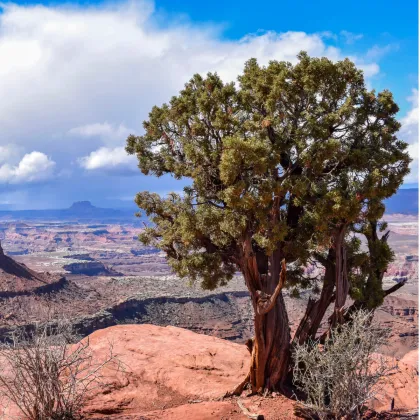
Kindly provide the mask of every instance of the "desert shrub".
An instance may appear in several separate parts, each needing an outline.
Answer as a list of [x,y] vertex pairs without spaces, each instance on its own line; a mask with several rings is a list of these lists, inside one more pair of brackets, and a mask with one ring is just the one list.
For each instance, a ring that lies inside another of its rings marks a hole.
[[71,323],[64,321],[52,324],[36,325],[31,332],[18,328],[11,334],[11,342],[0,345],[0,400],[3,406],[12,405],[17,406],[23,417],[32,420],[73,420],[81,418],[81,412],[88,392],[102,383],[103,375],[103,368],[107,366],[119,369],[120,365],[112,350],[112,343],[109,347],[109,352],[103,360],[94,360],[88,337],[74,344],[78,338],[74,333]]
[[351,321],[332,330],[329,338],[323,346],[316,342],[311,342],[297,346],[294,350],[294,382],[299,391],[303,393],[306,398],[302,403],[304,410],[310,417],[324,419],[359,418],[361,409],[364,403],[380,391],[381,383],[394,367],[390,366],[383,357],[376,353],[381,345],[386,343],[389,332],[375,323],[371,322],[372,314],[366,311],[357,311],[351,316]]

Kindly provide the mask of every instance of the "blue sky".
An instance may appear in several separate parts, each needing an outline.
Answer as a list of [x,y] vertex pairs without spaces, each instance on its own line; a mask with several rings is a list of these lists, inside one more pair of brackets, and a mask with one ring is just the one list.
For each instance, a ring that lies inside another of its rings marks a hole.
[[396,1],[356,1],[343,3],[328,1],[271,1],[259,2],[214,0],[210,2],[157,0],[122,2],[49,2],[45,3],[19,2],[6,4],[0,16],[0,121],[2,128],[0,139],[0,208],[46,208],[65,207],[77,200],[89,200],[98,205],[122,205],[131,201],[137,191],[147,189],[163,193],[180,187],[168,177],[158,180],[140,175],[133,158],[126,155],[123,149],[125,137],[130,133],[141,133],[141,124],[154,104],[160,104],[178,92],[194,72],[216,71],[227,81],[234,79],[247,59],[255,56],[262,64],[274,59],[293,61],[297,53],[303,49],[315,56],[327,56],[334,60],[349,56],[363,69],[369,86],[378,90],[391,89],[400,107],[401,137],[410,143],[410,152],[415,160],[405,187],[417,186],[418,158],[418,6],[416,1],[408,0],[400,7]]
[[[213,23],[223,29],[222,36],[229,39],[240,39],[246,34],[267,31],[285,32],[290,31],[303,31],[309,33],[331,32],[332,35],[338,35],[336,40],[330,39],[329,44],[338,46],[349,54],[363,54],[374,46],[382,48],[389,47],[387,51],[377,51],[382,54],[380,62],[381,73],[375,80],[375,89],[390,88],[401,104],[401,111],[407,110],[408,105],[405,100],[418,80],[418,2],[413,0],[397,1],[383,0],[339,2],[331,0],[289,1],[275,1],[259,2],[244,0],[234,0],[228,1],[218,0],[203,2],[189,0],[176,2],[169,0],[155,2],[157,12],[176,19],[183,15],[184,21],[204,24]],[[360,37],[352,43],[345,43],[345,37],[339,35],[344,31]]]

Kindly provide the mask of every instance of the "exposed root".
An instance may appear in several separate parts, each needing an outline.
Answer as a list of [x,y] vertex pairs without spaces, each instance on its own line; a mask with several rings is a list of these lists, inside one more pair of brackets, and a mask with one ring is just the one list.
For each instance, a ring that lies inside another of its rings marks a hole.
[[[230,398],[228,397],[236,396],[240,396],[244,390],[247,385],[251,383],[251,369],[250,371],[242,382],[232,391],[227,391],[221,399]],[[254,339],[248,339],[245,345],[252,357],[254,343]]]
[[234,396],[240,396],[245,388],[249,383],[250,379],[250,374],[248,374],[244,380],[232,391],[228,391],[222,398],[222,399],[227,398]]
[[262,395],[265,399],[266,398],[271,394],[271,391],[267,388],[266,387],[262,393]]

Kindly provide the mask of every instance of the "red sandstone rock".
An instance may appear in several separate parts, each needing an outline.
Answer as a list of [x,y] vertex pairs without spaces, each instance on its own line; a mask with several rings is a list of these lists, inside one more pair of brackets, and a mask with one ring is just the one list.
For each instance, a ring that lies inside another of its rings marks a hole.
[[418,360],[419,356],[418,349],[408,352],[403,358],[402,358],[400,362],[404,364],[413,366],[414,367],[418,370]]
[[[390,367],[396,366],[385,379],[380,386],[381,390],[368,405],[378,411],[385,411],[390,409],[390,404],[393,397],[395,410],[412,410],[418,408],[418,370],[414,360],[414,354],[407,354],[407,358],[398,361],[390,357],[385,358]],[[417,350],[413,351],[418,354]]]
[[38,291],[51,291],[55,289],[60,288],[65,284],[65,279],[60,276],[54,276],[47,273],[38,273],[30,269],[23,264],[17,262],[4,254],[1,244],[0,245],[0,297],[12,297],[20,294],[29,293],[35,293]]
[[[175,327],[161,327],[144,325],[121,325],[97,331],[88,337],[95,361],[99,363],[107,357],[111,342],[113,346],[113,351],[124,366],[124,370],[117,372],[111,367],[105,368],[103,385],[91,393],[85,408],[86,417],[93,419],[131,420],[137,419],[200,420],[214,419],[237,420],[246,418],[238,406],[235,399],[220,401],[219,399],[227,390],[231,390],[242,380],[248,369],[249,355],[244,346],[213,337],[199,334]],[[416,367],[399,361],[399,370],[393,373],[383,395],[378,395],[372,406],[377,410],[389,409],[391,399],[395,397],[395,409],[412,409],[418,407],[418,373]],[[293,414],[294,402],[284,397],[264,398],[257,396],[240,398],[250,412],[264,415],[266,420],[291,420],[296,418]],[[396,362],[389,357],[390,363]]]
[[[107,414],[116,419],[129,419],[128,415],[147,415],[151,419],[237,419],[244,418],[235,401],[214,401],[239,383],[247,371],[249,360],[249,355],[244,346],[174,327],[160,327],[149,325],[127,325],[113,327],[93,333],[90,337],[92,348],[99,359],[105,357],[109,341],[114,342],[114,350],[126,367],[126,372],[119,373],[117,378],[111,380],[107,389],[94,393],[86,408],[86,413],[92,418],[103,418]],[[386,384],[383,395],[378,395],[372,406],[376,409],[388,409],[391,399],[395,397],[395,408],[412,409],[418,407],[417,386],[418,380],[417,371],[414,367],[399,361],[399,370],[393,373],[390,382]],[[283,397],[264,399],[259,397],[244,398],[245,403],[250,411],[265,415],[265,419],[293,419],[293,402]]]
[[114,343],[114,351],[125,367],[125,371],[110,377],[106,388],[95,393],[91,398],[85,410],[92,416],[123,412],[129,414],[167,409],[186,404],[190,401],[206,401],[221,397],[225,392],[234,388],[247,373],[249,354],[243,345],[234,344],[217,338],[198,334],[174,327],[160,327],[149,325],[128,325],[109,328],[97,331],[90,336],[90,344],[97,359],[105,357],[109,347],[109,341]]

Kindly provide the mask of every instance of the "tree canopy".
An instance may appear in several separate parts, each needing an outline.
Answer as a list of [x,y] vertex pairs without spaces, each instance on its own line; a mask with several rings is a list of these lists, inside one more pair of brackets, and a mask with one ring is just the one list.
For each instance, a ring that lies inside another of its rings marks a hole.
[[[254,337],[246,344],[251,354],[250,372],[245,379],[232,393],[239,394],[247,383],[257,392],[282,388],[290,376],[291,348],[312,339],[325,340],[336,325],[348,322],[356,309],[374,309],[400,284],[386,291],[382,287],[382,279],[393,254],[387,242],[388,233],[380,234],[386,227],[380,220],[384,212],[383,200],[394,194],[408,172],[409,157],[406,144],[396,136],[400,126],[396,118],[398,108],[389,90],[377,93],[366,88],[362,72],[348,59],[335,63],[325,58],[311,58],[305,53],[300,53],[297,64],[274,61],[261,67],[254,58],[248,61],[237,83],[224,83],[217,74],[195,75],[178,95],[160,107],[155,106],[144,123],[145,135],[127,138],[127,152],[136,155],[143,174],[159,176],[166,174],[191,181],[182,194],[171,193],[166,198],[146,191],[137,194],[136,201],[154,223],[141,233],[140,240],[166,251],[169,263],[177,274],[193,281],[199,279],[205,288],[212,289],[227,282],[237,271],[241,271],[250,294],[254,312]],[[312,288],[306,310],[292,340],[287,309],[281,290],[288,287],[296,297],[301,289]],[[320,326],[328,308],[334,302],[334,309],[329,321],[329,329],[319,335]],[[320,269],[314,278],[305,268],[320,264]],[[353,305],[344,311],[348,294],[354,298]],[[361,247],[361,236],[366,239],[367,249]]]
[[153,108],[144,126],[145,135],[128,137],[127,152],[137,155],[141,172],[158,176],[169,173],[178,179],[185,178],[192,180],[182,195],[173,193],[164,198],[149,192],[138,193],[136,201],[155,224],[140,235],[142,242],[157,246],[167,252],[170,264],[179,275],[193,279],[201,279],[204,287],[212,289],[230,279],[239,266],[238,244],[248,233],[257,247],[269,255],[281,244],[284,257],[297,268],[288,275],[288,286],[308,283],[298,268],[307,264],[313,253],[328,249],[333,231],[340,222],[355,225],[380,218],[385,210],[381,201],[395,193],[408,171],[409,158],[406,144],[396,136],[400,125],[396,117],[398,107],[389,91],[377,93],[366,88],[362,72],[348,59],[334,63],[326,58],[311,58],[305,53],[300,53],[296,66],[286,62],[271,61],[267,66],[260,66],[254,58],[248,61],[237,83],[223,83],[217,74],[194,75],[182,91],[167,104]]

